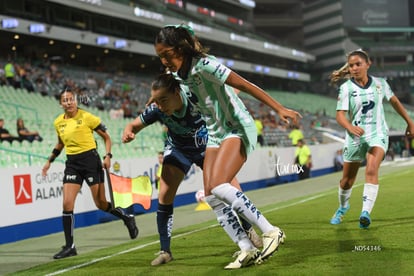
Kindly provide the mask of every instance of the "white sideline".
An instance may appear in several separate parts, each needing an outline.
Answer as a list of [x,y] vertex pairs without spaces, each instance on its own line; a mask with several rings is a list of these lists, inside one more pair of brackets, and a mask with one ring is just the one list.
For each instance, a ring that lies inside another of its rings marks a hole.
[[[80,264],[56,271],[45,275],[49,276],[58,275],[76,269],[90,265],[107,259],[127,253],[144,248],[151,245],[159,243],[159,240],[151,242],[135,247],[110,255],[99,258]],[[323,193],[318,195],[309,197],[293,203],[283,206],[278,207],[262,212],[263,214],[268,212],[286,208],[290,207],[310,201],[318,198],[330,193]],[[217,227],[219,224],[214,224],[209,226],[198,229],[173,236],[172,239],[178,238],[202,231],[210,228]]]
[[[145,244],[122,251],[114,254],[99,258],[80,264],[56,271],[45,275],[49,276],[58,275],[76,269],[90,265],[107,259],[127,253],[152,245],[159,243],[158,239],[157,241],[150,242]],[[332,193],[336,193],[337,191],[336,189],[332,189],[332,190],[308,197],[292,203],[278,207],[263,211],[262,213],[266,213],[286,208],[294,206],[316,199]],[[178,238],[202,231],[210,228],[217,227],[219,224],[214,224],[209,226],[198,229],[173,236],[172,239]],[[406,166],[412,164],[413,160],[409,160],[409,162],[405,162],[402,164],[392,164],[392,166]],[[359,184],[355,184],[354,187],[359,187],[365,184],[361,183]],[[387,176],[382,176],[378,179],[382,179]]]

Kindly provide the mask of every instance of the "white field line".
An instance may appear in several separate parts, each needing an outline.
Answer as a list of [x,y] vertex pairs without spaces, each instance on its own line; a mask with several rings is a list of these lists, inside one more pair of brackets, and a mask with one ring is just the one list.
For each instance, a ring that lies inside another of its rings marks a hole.
[[[84,267],[107,259],[127,253],[141,249],[146,247],[152,245],[159,243],[159,240],[151,242],[135,247],[110,255],[99,258],[83,263],[60,270],[50,273],[45,276],[50,276],[62,274],[70,271],[76,269]],[[309,197],[310,198],[303,199],[297,202],[283,206],[274,208],[266,211],[262,213],[265,213],[290,207],[310,201],[323,196],[328,193],[318,195]],[[173,236],[172,239],[174,239],[190,235],[210,228],[217,227],[219,224],[214,224],[202,228],[187,232]]]
[[[159,240],[151,242],[135,247],[110,255],[95,259],[91,260],[91,261],[80,264],[56,271],[46,275],[46,276],[50,276],[62,274],[70,271],[76,269],[84,267],[107,259],[127,253],[141,249],[146,247],[152,245],[159,243]],[[325,192],[317,195],[311,196],[295,202],[282,206],[267,210],[261,213],[266,213],[294,206],[319,198],[332,193],[336,192],[336,190],[332,190],[334,191]],[[190,235],[194,233],[200,232],[210,228],[217,227],[219,224],[214,224],[202,228],[180,234],[173,236],[172,239],[178,238]],[[363,185],[362,183],[360,184],[356,184],[352,187],[357,187]],[[381,180],[384,177],[380,177]]]

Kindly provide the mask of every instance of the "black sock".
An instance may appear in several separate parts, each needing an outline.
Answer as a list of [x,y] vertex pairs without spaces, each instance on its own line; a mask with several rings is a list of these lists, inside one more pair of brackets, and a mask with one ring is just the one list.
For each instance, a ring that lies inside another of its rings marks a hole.
[[160,242],[161,250],[166,252],[171,253],[170,249],[171,239],[173,220],[173,204],[167,205],[160,204],[158,205],[157,216],[157,225],[160,238]]
[[242,228],[246,231],[248,231],[252,226],[248,221],[243,218],[244,217],[239,216],[239,217],[241,224]]
[[74,231],[74,215],[73,211],[63,211],[62,218],[63,227],[65,238],[66,243],[65,247],[72,247],[74,242],[73,229]]

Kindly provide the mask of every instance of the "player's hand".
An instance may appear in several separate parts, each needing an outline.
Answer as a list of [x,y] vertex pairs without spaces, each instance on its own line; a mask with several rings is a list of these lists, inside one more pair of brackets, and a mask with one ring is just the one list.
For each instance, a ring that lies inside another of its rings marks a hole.
[[352,126],[346,130],[348,131],[348,132],[353,135],[359,137],[363,135],[364,134],[364,130],[361,128],[357,126]]
[[111,160],[109,156],[107,155],[105,155],[103,162],[103,167],[106,169],[110,169],[111,165]]
[[127,143],[135,139],[135,134],[132,132],[124,132],[122,137],[121,139],[123,143]]
[[285,122],[286,124],[290,124],[289,119],[293,120],[292,121],[291,123],[295,125],[297,125],[302,117],[302,116],[299,112],[289,109],[286,108],[284,109],[279,110],[278,114],[281,120]]
[[408,138],[414,138],[414,124],[409,124],[406,129],[405,134]]
[[47,161],[43,168],[42,169],[42,175],[44,178],[47,174],[47,172],[50,167],[50,161]]

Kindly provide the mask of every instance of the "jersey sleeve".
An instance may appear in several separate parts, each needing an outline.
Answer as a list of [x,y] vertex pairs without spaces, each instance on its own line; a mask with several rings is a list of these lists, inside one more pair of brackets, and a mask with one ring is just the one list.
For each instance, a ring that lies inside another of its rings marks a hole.
[[220,85],[224,84],[228,77],[231,72],[231,69],[230,69],[218,61],[215,57],[211,56],[206,56],[208,57],[201,58],[197,64],[196,68],[195,69],[198,73],[202,74],[203,78],[214,83],[220,84]]
[[160,120],[160,111],[156,105],[154,104],[152,104],[148,106],[139,116],[143,124],[147,126],[152,124]]
[[383,88],[385,96],[388,101],[394,96],[394,94],[391,88],[386,80],[384,78],[383,84],[384,82],[384,88]]
[[337,104],[336,110],[343,110],[348,111],[349,109],[349,89],[347,89],[347,83],[349,82],[346,82],[340,86],[339,89],[338,95]]
[[101,123],[101,119],[99,117],[92,114],[88,112],[85,112],[86,120],[87,125],[93,130],[97,128]]

